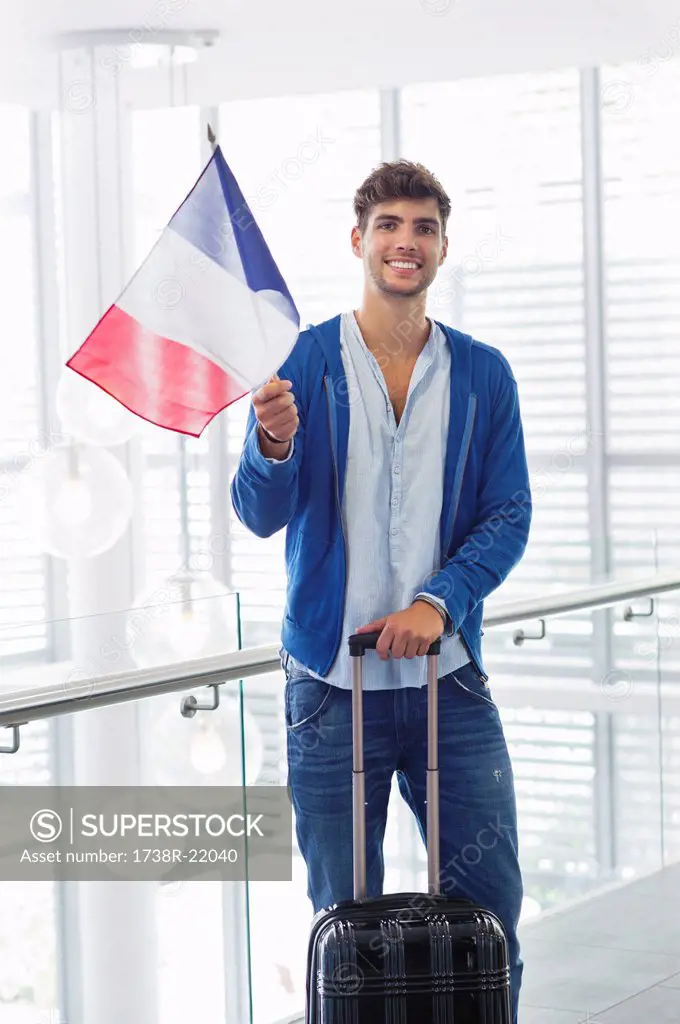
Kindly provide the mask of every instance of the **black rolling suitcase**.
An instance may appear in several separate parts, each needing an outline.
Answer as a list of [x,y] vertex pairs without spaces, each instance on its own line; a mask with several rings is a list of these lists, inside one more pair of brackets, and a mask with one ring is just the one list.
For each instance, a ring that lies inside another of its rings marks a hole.
[[428,894],[409,893],[366,898],[365,788],[363,738],[362,658],[366,649],[375,649],[380,633],[353,634],[349,639],[353,678],[353,815],[354,899],[343,901],[317,913],[312,921],[307,968],[306,1024],[511,1024],[512,1017],[507,939],[499,918],[468,900],[443,896],[440,892],[438,727],[438,660],[440,641],[434,641],[428,652],[428,759],[427,784]]

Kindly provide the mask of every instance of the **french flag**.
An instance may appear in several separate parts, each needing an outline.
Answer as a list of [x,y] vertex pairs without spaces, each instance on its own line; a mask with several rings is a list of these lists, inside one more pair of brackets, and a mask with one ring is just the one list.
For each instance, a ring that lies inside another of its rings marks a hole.
[[300,320],[297,308],[218,145],[203,172],[118,300],[110,307],[66,365],[107,392],[134,413],[152,423],[177,432],[197,437],[219,412],[269,379],[288,357],[298,337]]

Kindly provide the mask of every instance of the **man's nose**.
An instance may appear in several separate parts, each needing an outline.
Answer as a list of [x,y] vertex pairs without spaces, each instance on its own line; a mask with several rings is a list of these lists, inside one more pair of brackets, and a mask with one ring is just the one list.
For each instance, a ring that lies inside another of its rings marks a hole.
[[402,250],[415,251],[417,247],[415,238],[409,236],[405,236],[400,238],[396,248]]

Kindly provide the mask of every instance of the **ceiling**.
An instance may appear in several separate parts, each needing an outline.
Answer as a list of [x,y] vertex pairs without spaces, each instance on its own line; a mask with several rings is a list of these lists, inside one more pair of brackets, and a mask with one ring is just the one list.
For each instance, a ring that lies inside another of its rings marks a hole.
[[54,38],[58,33],[119,28],[123,46],[131,30],[151,41],[158,30],[217,29],[222,34],[218,43],[187,68],[189,97],[192,102],[217,102],[235,98],[360,87],[391,86],[413,82],[636,60],[653,48],[662,54],[680,46],[680,9],[674,0],[572,0],[569,4],[552,0],[345,0],[324,4],[322,0],[114,0],[26,0],[5,6],[0,44],[0,101],[22,102],[37,106],[58,104]]

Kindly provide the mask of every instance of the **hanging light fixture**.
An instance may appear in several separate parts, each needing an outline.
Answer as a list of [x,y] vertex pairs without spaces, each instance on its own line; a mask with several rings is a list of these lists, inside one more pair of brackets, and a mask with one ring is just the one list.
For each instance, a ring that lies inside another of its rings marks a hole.
[[65,432],[80,442],[107,447],[126,443],[138,432],[141,421],[120,403],[94,384],[69,368],[64,367],[55,392],[56,410]]
[[114,455],[104,449],[73,443],[55,447],[35,463],[30,473],[24,474],[17,495],[29,530],[41,550],[56,557],[68,559],[88,558],[104,553],[118,541],[129,524],[133,505],[132,488],[125,469]]
[[161,714],[148,712],[146,733],[149,745],[147,751],[149,768],[154,785],[183,786],[189,785],[242,786],[243,780],[242,735],[245,739],[245,785],[255,785],[262,769],[264,757],[264,741],[259,724],[247,707],[243,707],[242,723],[239,699],[231,695],[222,695],[218,709],[211,712],[201,712],[194,718],[184,718],[177,711],[177,695],[167,701],[167,709]]

